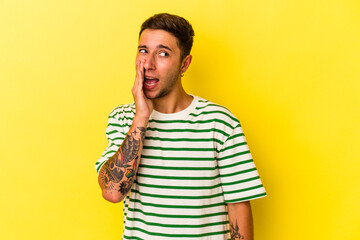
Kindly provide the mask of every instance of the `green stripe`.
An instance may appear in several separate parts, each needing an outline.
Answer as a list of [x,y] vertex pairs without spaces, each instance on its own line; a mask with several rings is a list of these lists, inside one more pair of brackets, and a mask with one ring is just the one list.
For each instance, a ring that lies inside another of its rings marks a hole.
[[162,141],[179,142],[216,142],[222,144],[223,144],[223,142],[217,139],[213,138],[192,138],[194,139],[186,138],[168,138],[154,137],[150,137],[146,136],[145,139],[146,140],[158,140]]
[[144,164],[140,164],[139,167],[145,168],[156,169],[173,170],[186,170],[199,171],[214,170],[217,168],[213,167],[174,167],[160,166],[148,165]]
[[225,107],[217,104],[211,103],[210,103],[206,105],[201,107],[196,107],[196,110],[199,110],[210,106],[219,107],[229,112],[231,112]]
[[228,141],[237,137],[244,136],[244,133],[241,133],[237,134],[231,136],[226,140]]
[[236,190],[232,191],[224,191],[224,194],[232,194],[242,192],[248,191],[263,187],[263,185],[261,184],[256,186],[243,189]]
[[106,148],[110,148],[115,145],[115,146],[120,147],[120,145],[113,143],[112,143]]
[[199,114],[190,113],[189,115],[196,117],[204,114],[205,115],[209,114],[218,113],[225,115],[230,118],[234,121],[238,123],[239,123],[238,119],[237,119],[234,117],[230,115],[229,114],[222,111],[205,111],[203,112],[202,112]]
[[245,170],[232,173],[228,174],[222,174],[221,177],[228,177],[241,174],[249,172],[256,171],[256,168],[253,168]]
[[123,127],[123,125],[115,123],[108,123],[107,127],[108,126],[114,126],[119,127]]
[[152,159],[170,160],[174,160],[189,161],[215,161],[215,159],[213,158],[204,158],[196,157],[198,158],[184,157],[169,157],[157,156],[145,155],[141,155],[141,158]]
[[218,166],[219,169],[223,169],[233,167],[239,165],[248,163],[253,162],[253,159],[248,160],[244,161],[233,163],[235,164],[226,165],[222,166]]
[[173,189],[190,190],[207,190],[216,188],[221,187],[221,183],[211,186],[172,186],[160,185],[150,184],[140,183],[136,181],[134,182],[139,185],[139,186],[152,188],[169,189]]
[[165,147],[149,146],[143,146],[143,149],[161,150],[166,151],[213,151],[211,152],[216,151],[216,148],[183,148]]
[[223,120],[214,118],[216,119],[204,120],[193,121],[187,120],[157,120],[153,119],[149,120],[149,122],[164,123],[181,123],[198,124],[209,123],[216,122],[221,123],[227,126],[232,129],[234,129],[234,127],[227,122]]
[[134,199],[130,199],[130,202],[138,203],[145,206],[148,206],[160,208],[165,208],[184,209],[200,209],[216,207],[221,206],[225,206],[225,203],[223,202],[216,203],[212,204],[204,205],[173,205],[157,204],[145,202],[140,201],[142,200]]
[[154,175],[144,174],[138,173],[137,176],[142,177],[152,178],[159,179],[163,179],[180,180],[211,180],[215,179],[219,177],[218,175],[214,176],[204,177],[197,177],[179,176],[170,176]]
[[226,183],[222,183],[223,186],[233,185],[246,182],[252,181],[260,178],[258,177],[260,176],[256,176],[256,177],[246,179],[233,182]]
[[[133,120],[134,116],[130,117],[126,117],[125,115],[123,116],[121,116],[121,113],[126,112],[126,113],[130,113],[132,112],[124,111],[120,111],[122,112],[117,112],[114,114],[109,116],[108,118],[110,119],[121,120],[125,119],[129,120]],[[120,115],[118,118],[117,115]]]
[[[126,226],[125,228],[130,231],[136,230],[147,234],[150,235],[156,236],[171,237],[175,237],[179,238],[190,237],[197,238],[207,236],[223,234],[227,234],[229,231],[230,230],[215,232],[210,232],[202,234],[169,234],[153,232],[147,231],[141,228],[133,227],[128,227]],[[129,238],[128,236],[124,236],[124,237]]]
[[110,141],[122,140],[126,139],[122,137],[117,137],[113,138],[108,137],[109,142]]
[[145,212],[140,209],[136,208],[130,208],[127,210],[134,212],[139,212],[147,216],[152,216],[164,218],[178,218],[193,219],[204,218],[216,216],[223,215],[227,215],[227,213],[226,211],[222,212],[218,212],[209,214],[195,215],[177,215],[161,214],[155,213]]
[[120,119],[123,120],[129,120],[133,121],[133,117],[134,119],[133,115],[132,117],[127,117],[125,116],[118,119],[119,121]]
[[108,117],[114,119],[118,121],[125,120],[131,120],[132,121],[134,117],[135,116],[130,117],[122,116],[118,118],[114,116],[118,115],[116,113],[115,115]]
[[106,161],[102,162],[98,167],[97,170],[98,174],[102,166]]
[[123,125],[115,123],[108,123],[108,126],[120,127],[121,128],[129,127],[130,129],[131,125],[127,124],[123,124]]
[[116,151],[114,150],[110,150],[112,151],[109,151],[102,155],[102,157],[106,157],[105,156],[110,154],[111,153],[116,153]]
[[124,110],[129,108],[135,110],[135,108],[134,104],[123,104],[121,105],[120,105],[114,108],[110,114],[110,115],[113,114],[113,115],[117,114],[120,109],[121,112],[125,112],[127,110]]
[[132,221],[141,222],[149,226],[158,226],[168,228],[201,228],[211,226],[221,225],[226,224],[229,222],[227,221],[215,222],[203,224],[197,224],[199,225],[191,224],[193,225],[187,224],[180,224],[182,225],[176,224],[165,224],[150,222],[144,220],[139,218],[130,218],[130,217],[126,219],[130,221]]
[[200,133],[204,132],[207,133],[212,132],[216,132],[220,133],[228,138],[229,134],[221,130],[213,128],[209,129],[168,129],[154,128],[148,127],[147,130],[162,132],[191,132]]
[[106,149],[107,152],[104,152],[101,156],[101,157],[105,157],[104,156],[109,154],[110,153],[115,152],[113,151],[117,152],[115,150],[111,150],[109,151],[110,148],[114,146],[119,147],[121,146],[113,143],[109,145]]
[[230,203],[243,201],[250,200],[252,199],[261,197],[266,196],[266,193],[262,193],[262,194],[253,195],[248,197],[240,198],[231,200],[227,200],[226,203]]
[[218,161],[225,160],[225,159],[234,158],[234,157],[250,153],[249,149],[248,151],[245,151],[230,155],[220,158],[218,158]]
[[134,236],[129,236],[123,235],[124,239],[138,240],[144,240],[144,239]]
[[248,144],[245,142],[240,142],[242,143],[238,143],[227,147],[220,150],[220,152],[224,152],[230,149],[232,149],[236,147],[242,146]]
[[134,189],[133,188],[133,193],[136,193],[142,196],[144,196],[156,198],[176,199],[209,199],[221,196],[223,196],[223,193],[219,193],[211,195],[197,196],[184,196],[166,195],[153,194],[147,193],[142,193]]
[[[135,230],[140,231],[149,235],[161,236],[168,237],[174,237],[179,238],[190,237],[197,238],[201,237],[208,236],[223,234],[227,234],[229,231],[230,230],[215,232],[210,232],[202,234],[170,234],[151,232],[147,231],[140,228],[134,227],[124,227],[128,230]],[[125,236],[123,237],[127,237],[127,238],[129,237]]]
[[106,132],[106,135],[110,135],[118,132],[117,130],[112,130],[114,131]]

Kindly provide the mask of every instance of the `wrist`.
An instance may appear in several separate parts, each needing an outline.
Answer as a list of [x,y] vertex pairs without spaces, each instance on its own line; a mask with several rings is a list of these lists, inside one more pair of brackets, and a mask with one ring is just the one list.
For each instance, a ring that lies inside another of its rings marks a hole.
[[136,127],[145,127],[146,129],[149,119],[149,117],[147,117],[135,115],[135,116],[133,120],[133,125],[136,125]]

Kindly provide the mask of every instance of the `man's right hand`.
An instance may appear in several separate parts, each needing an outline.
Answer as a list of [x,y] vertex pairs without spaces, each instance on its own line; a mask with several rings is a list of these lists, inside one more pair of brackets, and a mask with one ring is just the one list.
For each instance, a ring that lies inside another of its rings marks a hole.
[[153,109],[153,104],[151,100],[146,97],[143,90],[144,74],[144,60],[139,60],[136,64],[136,76],[134,84],[132,90],[133,97],[135,102],[136,109],[136,113],[135,118],[138,120],[147,122],[151,113]]

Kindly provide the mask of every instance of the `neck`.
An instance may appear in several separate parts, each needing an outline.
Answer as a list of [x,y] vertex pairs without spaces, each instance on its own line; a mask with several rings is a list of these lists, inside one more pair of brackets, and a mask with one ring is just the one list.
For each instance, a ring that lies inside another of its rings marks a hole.
[[152,100],[154,108],[156,111],[167,114],[174,113],[181,111],[187,108],[191,103],[193,99],[193,97],[187,94],[181,85],[179,88],[175,88],[175,89],[165,96],[157,99]]

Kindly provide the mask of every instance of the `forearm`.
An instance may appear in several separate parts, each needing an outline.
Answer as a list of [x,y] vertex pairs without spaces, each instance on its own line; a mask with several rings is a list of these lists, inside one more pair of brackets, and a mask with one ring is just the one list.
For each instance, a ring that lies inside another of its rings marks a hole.
[[118,202],[122,201],[129,191],[134,181],[140,160],[145,134],[147,124],[147,120],[141,119],[135,117],[132,125],[123,142],[115,154],[109,159],[105,163],[100,170],[98,178],[99,184],[102,190],[102,194],[105,199],[111,202]]
[[230,225],[231,239],[232,240],[244,239],[245,240],[253,240],[253,224],[252,213],[250,203],[251,202],[248,201],[244,202],[228,204],[228,212]]

